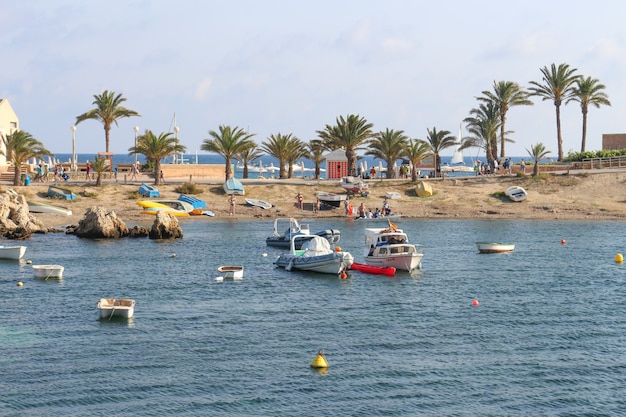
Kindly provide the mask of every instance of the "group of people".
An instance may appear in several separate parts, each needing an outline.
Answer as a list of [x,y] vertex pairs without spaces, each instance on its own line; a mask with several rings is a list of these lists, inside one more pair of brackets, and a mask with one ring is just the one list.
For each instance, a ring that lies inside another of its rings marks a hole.
[[387,200],[386,197],[382,205],[382,209],[376,208],[373,213],[371,209],[366,209],[363,202],[359,205],[358,210],[358,217],[363,218],[378,218],[392,215],[391,214],[391,208]]
[[[496,175],[500,170],[504,170],[504,174],[512,175],[512,159],[507,157],[500,168],[497,158],[489,163],[484,163],[479,160],[474,164],[474,172],[476,176],[483,175]],[[526,174],[526,165],[524,159],[521,159],[519,165],[520,163],[520,172]]]

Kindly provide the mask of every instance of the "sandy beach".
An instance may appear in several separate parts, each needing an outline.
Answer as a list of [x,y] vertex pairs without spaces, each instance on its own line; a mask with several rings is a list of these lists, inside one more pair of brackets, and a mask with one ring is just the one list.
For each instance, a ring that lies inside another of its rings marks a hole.
[[[603,220],[620,220],[626,217],[626,172],[615,170],[605,170],[597,172],[581,171],[575,173],[545,174],[537,178],[513,176],[492,176],[429,180],[434,194],[429,197],[417,197],[415,190],[416,184],[408,180],[369,180],[370,193],[367,197],[355,196],[350,200],[355,209],[363,202],[366,208],[374,210],[381,207],[386,193],[390,191],[398,192],[402,198],[389,201],[393,213],[400,213],[404,218],[472,219]],[[242,180],[246,190],[246,196],[237,196],[234,216],[229,216],[228,196],[222,190],[222,182],[195,182],[201,192],[194,196],[208,202],[208,209],[215,213],[216,217],[194,216],[193,221],[210,221],[214,219],[253,220],[281,217],[345,217],[344,207],[314,212],[315,192],[319,190],[339,193],[343,191],[335,180],[308,181],[300,180]],[[27,200],[45,202],[72,208],[72,215],[35,214],[48,227],[59,227],[71,224],[77,224],[89,207],[98,206],[113,210],[127,225],[152,225],[153,216],[141,214],[137,201],[146,199],[138,193],[139,184],[150,181],[146,176],[131,184],[106,180],[101,187],[96,187],[93,182],[78,181],[55,184],[72,190],[78,197],[76,201],[53,200],[47,197],[47,189],[53,182],[32,183],[28,186],[13,187],[3,183],[2,189],[11,188],[25,196]],[[528,191],[528,200],[517,203],[510,201],[503,193],[510,185],[520,185]],[[172,179],[158,187],[162,198],[177,198],[179,194],[176,190],[185,180]],[[273,208],[267,210],[246,205],[245,197],[261,199],[273,204]],[[298,192],[304,195],[304,209],[299,211],[295,200]]]

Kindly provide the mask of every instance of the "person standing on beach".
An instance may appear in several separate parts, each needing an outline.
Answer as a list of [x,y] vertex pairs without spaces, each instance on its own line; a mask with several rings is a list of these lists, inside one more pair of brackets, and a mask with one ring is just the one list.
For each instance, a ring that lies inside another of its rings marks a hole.
[[358,214],[360,218],[364,218],[365,216],[365,209],[364,204],[362,201],[358,208]]
[[526,166],[524,160],[525,159],[521,159],[520,164],[520,171],[524,174],[525,174],[525,170]]
[[135,164],[132,165],[131,180],[135,180],[137,179],[138,169],[137,165]]
[[235,205],[236,201],[235,198],[235,194],[230,194],[229,199],[229,208],[230,206],[229,214],[230,216],[234,216],[235,212]]
[[303,196],[300,192],[299,191],[296,197],[298,210],[302,211],[303,209]]
[[86,166],[86,177],[85,179],[89,182],[91,179],[91,167],[89,161],[87,161]]
[[160,180],[163,184],[164,182],[164,175],[162,169],[160,172]]

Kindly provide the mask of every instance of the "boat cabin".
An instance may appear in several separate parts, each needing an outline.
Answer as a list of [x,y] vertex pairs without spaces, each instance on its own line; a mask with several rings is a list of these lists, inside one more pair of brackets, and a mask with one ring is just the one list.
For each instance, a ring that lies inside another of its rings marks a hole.
[[382,255],[388,255],[398,253],[405,253],[410,252],[410,248],[414,249],[414,245],[406,245],[408,242],[408,237],[401,229],[381,228],[369,228],[365,230],[365,247],[364,256],[371,256],[377,248],[381,248],[377,252]]

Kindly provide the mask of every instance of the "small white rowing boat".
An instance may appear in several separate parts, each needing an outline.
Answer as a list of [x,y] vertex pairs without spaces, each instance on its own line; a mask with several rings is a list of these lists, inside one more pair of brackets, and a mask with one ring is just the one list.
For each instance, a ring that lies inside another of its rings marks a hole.
[[97,307],[100,311],[100,318],[109,319],[113,317],[130,318],[134,315],[135,300],[130,299],[101,298],[98,303]]
[[516,202],[520,202],[526,200],[528,196],[526,191],[524,188],[517,186],[510,186],[505,192],[505,193],[512,201]]
[[246,198],[245,200],[247,204],[265,209],[270,209],[272,206],[272,204],[266,201],[258,199],[252,198]]
[[44,279],[53,278],[62,278],[64,270],[64,267],[60,265],[32,265],[33,270],[35,278],[40,278]]
[[476,242],[477,246],[480,253],[499,253],[512,252],[516,246],[513,244],[502,243],[490,242]]
[[17,260],[21,259],[25,253],[26,249],[26,246],[8,246],[0,245],[0,259],[4,259]]
[[221,266],[219,267],[218,268],[218,272],[222,273],[223,278],[232,279],[243,279],[244,266]]

